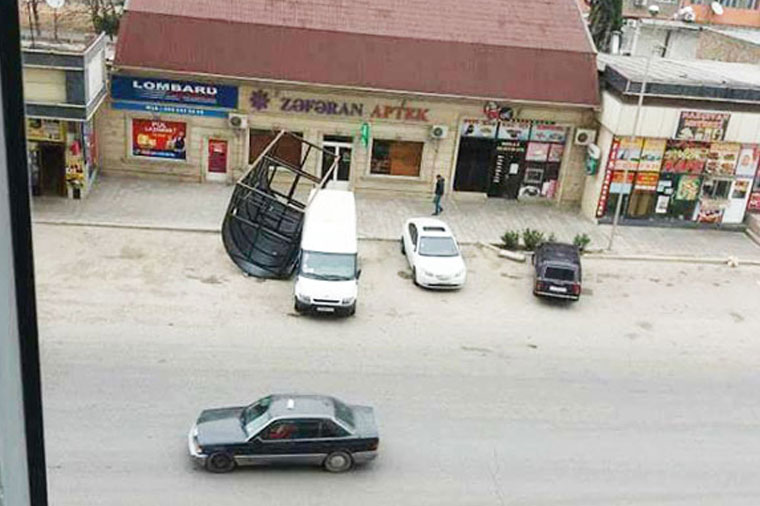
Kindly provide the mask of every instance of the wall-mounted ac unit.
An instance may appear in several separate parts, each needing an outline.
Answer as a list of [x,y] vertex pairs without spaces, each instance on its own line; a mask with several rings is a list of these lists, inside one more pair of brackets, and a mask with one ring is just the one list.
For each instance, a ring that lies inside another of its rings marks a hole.
[[447,125],[433,125],[430,129],[430,137],[433,139],[438,139],[438,140],[446,138],[448,134],[449,128]]
[[228,116],[228,125],[233,128],[239,129],[243,129],[248,128],[248,118],[245,114],[240,114],[230,113]]
[[576,145],[587,146],[593,143],[596,139],[597,131],[590,129],[583,129],[579,128],[575,130],[574,142]]
[[633,3],[635,7],[640,8],[646,7],[647,3],[647,1],[645,0],[633,0]]

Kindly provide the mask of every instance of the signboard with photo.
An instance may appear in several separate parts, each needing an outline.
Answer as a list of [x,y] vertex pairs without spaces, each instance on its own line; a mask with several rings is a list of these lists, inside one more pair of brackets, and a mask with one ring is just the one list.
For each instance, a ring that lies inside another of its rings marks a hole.
[[500,122],[497,135],[498,139],[517,141],[528,141],[530,136],[531,123],[529,122]]
[[686,176],[681,176],[678,185],[675,198],[678,200],[693,201],[698,199],[701,182],[701,178],[698,176],[684,175]]
[[682,111],[680,117],[678,126],[675,138],[681,140],[708,141],[720,141],[724,139],[725,134],[730,117],[730,113],[720,113],[697,111]]
[[548,162],[561,162],[564,151],[564,144],[551,144],[548,156]]
[[495,139],[498,125],[498,121],[482,120],[465,120],[462,125],[461,134],[462,137],[469,137]]
[[622,171],[626,170],[631,171],[636,171],[638,167],[643,145],[643,138],[634,138],[626,137],[624,138],[620,138],[615,163],[615,170]]
[[527,149],[526,160],[529,161],[539,162],[543,162],[547,161],[551,144],[548,143],[530,142]]
[[686,173],[701,173],[707,159],[708,149],[706,144],[696,142],[668,140],[665,148],[661,172]]
[[624,177],[625,173],[622,171],[613,171],[609,192],[612,193],[623,193],[628,194],[631,192],[631,188],[634,181],[635,172],[628,172],[626,180],[625,178],[626,183],[624,185]]
[[753,192],[750,197],[747,209],[753,212],[760,212],[760,192]]
[[532,128],[530,139],[532,141],[559,143],[563,143],[566,141],[567,133],[567,128],[562,126],[552,125],[535,124]]
[[180,160],[186,160],[186,123],[155,120],[133,119],[132,128],[132,154],[136,156]]
[[743,145],[739,153],[739,159],[736,167],[735,174],[738,176],[745,176],[752,177],[755,175],[758,163],[758,154],[757,149],[753,146]]
[[713,175],[733,175],[739,157],[739,153],[741,148],[741,144],[722,142],[713,142],[710,146],[705,167],[705,173]]
[[666,145],[666,139],[645,138],[641,153],[638,169],[640,171],[660,171],[664,152]]
[[65,132],[64,123],[58,120],[52,120],[36,118],[29,118],[27,121],[27,136],[28,140],[54,142],[65,142]]

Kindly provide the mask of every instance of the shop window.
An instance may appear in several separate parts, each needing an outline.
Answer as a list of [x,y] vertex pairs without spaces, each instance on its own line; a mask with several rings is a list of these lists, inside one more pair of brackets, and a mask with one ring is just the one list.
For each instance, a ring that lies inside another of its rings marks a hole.
[[[302,144],[299,140],[291,136],[286,136],[276,145],[276,151],[270,154],[282,161],[295,166],[300,166]],[[250,129],[250,138],[249,163],[254,163],[261,154],[271,142],[275,139],[277,132],[269,130]],[[303,137],[303,134],[299,132],[293,132],[297,137]]]
[[728,179],[706,179],[702,187],[702,192],[701,194],[703,198],[718,200],[724,200],[728,199],[732,181]]
[[379,140],[374,140],[372,149],[371,170],[371,174],[381,174],[397,176],[407,176],[418,177],[420,173],[422,154],[424,144],[419,142]]

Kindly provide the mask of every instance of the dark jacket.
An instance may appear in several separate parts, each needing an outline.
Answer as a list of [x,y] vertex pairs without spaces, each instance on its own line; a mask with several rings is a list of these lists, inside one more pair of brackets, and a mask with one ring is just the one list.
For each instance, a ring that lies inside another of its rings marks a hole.
[[445,180],[442,178],[438,179],[437,178],[435,189],[435,194],[438,195],[442,196],[444,193]]

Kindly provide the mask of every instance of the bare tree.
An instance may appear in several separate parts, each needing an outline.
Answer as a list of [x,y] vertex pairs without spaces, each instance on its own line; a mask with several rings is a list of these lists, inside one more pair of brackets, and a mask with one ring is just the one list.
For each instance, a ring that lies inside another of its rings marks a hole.
[[40,0],[27,0],[27,8],[29,16],[30,30],[34,31],[38,37],[41,36],[40,19],[39,21],[38,2]]

